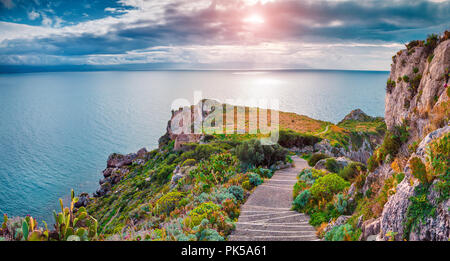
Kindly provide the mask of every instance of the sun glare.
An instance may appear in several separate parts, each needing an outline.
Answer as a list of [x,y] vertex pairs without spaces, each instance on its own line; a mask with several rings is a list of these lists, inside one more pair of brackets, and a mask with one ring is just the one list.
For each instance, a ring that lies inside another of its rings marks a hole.
[[263,17],[257,14],[254,14],[244,19],[244,22],[254,24],[263,24],[265,21]]

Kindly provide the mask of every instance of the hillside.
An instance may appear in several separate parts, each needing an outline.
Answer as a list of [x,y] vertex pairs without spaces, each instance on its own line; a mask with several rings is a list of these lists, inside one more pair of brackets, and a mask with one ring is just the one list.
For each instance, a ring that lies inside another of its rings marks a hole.
[[[351,240],[448,240],[450,231],[449,199],[450,151],[449,101],[450,33],[446,32],[443,36],[432,35],[425,41],[412,41],[393,58],[392,70],[386,86],[386,118],[372,117],[358,109],[351,112],[337,125],[293,113],[279,112],[279,124],[267,126],[268,130],[279,130],[277,142],[271,145],[261,142],[270,135],[259,132],[251,133],[252,126],[264,127],[264,123],[276,113],[256,108],[234,107],[232,113],[245,112],[240,120],[227,121],[227,113],[216,113],[229,106],[210,100],[203,100],[197,104],[173,112],[158,147],[150,151],[144,148],[135,153],[124,155],[113,153],[109,157],[97,190],[92,196],[87,193],[71,194],[72,201],[66,206],[60,200],[61,210],[54,213],[55,227],[48,227],[44,221],[39,222],[29,216],[9,218],[6,214],[0,232],[0,240],[67,240],[71,241],[104,240],[166,240],[173,241],[196,240],[227,240],[236,228],[236,222],[250,219],[240,212],[259,185],[279,186],[280,179],[269,180],[275,174],[289,174],[289,182],[295,183],[292,194],[292,209],[305,214],[292,214],[317,229],[316,235],[321,239],[334,241]],[[294,161],[307,165],[305,159],[311,168],[295,168]],[[229,132],[221,133],[219,122],[224,122]],[[250,111],[257,112],[257,121],[250,121]],[[259,196],[255,201],[264,203],[266,196]],[[288,217],[293,213],[283,205]],[[247,228],[237,234],[247,236]],[[292,188],[288,188],[289,193],[278,193],[288,197]],[[309,230],[308,238],[314,238]]]
[[385,117],[387,132],[381,144],[374,152],[367,162],[367,166],[324,155],[313,154],[310,159],[310,165],[316,167],[301,172],[296,186],[293,207],[299,211],[311,215],[311,224],[317,227],[319,236],[327,240],[418,240],[422,241],[437,240],[448,241],[450,232],[449,195],[450,156],[449,135],[449,102],[450,32],[445,32],[443,36],[431,35],[424,41],[413,41],[406,45],[407,49],[399,51],[393,58],[392,68],[386,89],[386,112]]

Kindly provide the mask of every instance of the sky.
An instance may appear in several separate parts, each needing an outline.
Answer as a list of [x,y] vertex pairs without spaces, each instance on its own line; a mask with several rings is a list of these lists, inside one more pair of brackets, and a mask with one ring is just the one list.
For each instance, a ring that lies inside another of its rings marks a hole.
[[392,56],[408,42],[417,39],[425,39],[430,33],[441,33],[450,28],[450,0],[211,0],[11,0],[0,0],[0,72],[44,70],[137,69],[243,69],[247,70],[280,69],[389,70]]

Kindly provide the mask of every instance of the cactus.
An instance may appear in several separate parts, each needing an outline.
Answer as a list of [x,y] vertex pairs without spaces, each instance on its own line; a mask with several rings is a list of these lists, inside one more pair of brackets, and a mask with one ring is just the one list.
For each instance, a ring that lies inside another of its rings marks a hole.
[[7,227],[8,218],[7,214],[4,214],[4,222],[2,224],[2,231],[6,231]]
[[84,207],[79,208],[74,214],[74,204],[78,201],[78,197],[75,197],[73,189],[71,191],[71,201],[69,207],[64,207],[62,200],[60,199],[61,212],[59,213],[54,212],[53,214],[55,219],[55,228],[60,240],[69,240],[73,241],[74,239],[85,240],[96,239],[97,235],[98,223],[96,219],[89,215]]

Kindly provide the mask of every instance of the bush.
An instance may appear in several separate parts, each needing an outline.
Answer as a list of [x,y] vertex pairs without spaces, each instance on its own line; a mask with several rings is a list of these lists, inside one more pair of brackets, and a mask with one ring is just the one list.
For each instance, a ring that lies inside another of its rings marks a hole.
[[403,79],[404,82],[409,82],[409,76],[405,75],[404,75],[402,79]]
[[422,76],[423,75],[419,74],[417,75],[412,79],[410,85],[411,83],[411,87],[414,92],[416,92],[420,84],[422,77]]
[[355,240],[352,235],[354,232],[353,227],[349,224],[343,224],[345,225],[337,226],[335,227],[325,234],[325,240],[330,241],[348,241]]
[[250,173],[249,176],[249,183],[254,186],[258,186],[263,183],[263,181],[260,176],[261,175],[259,175],[255,173]]
[[242,184],[242,187],[247,190],[251,190],[253,187],[247,179],[246,182],[245,180]]
[[219,206],[211,202],[207,202],[201,204],[189,212],[188,216],[185,220],[188,226],[190,227],[199,226],[203,219],[205,219],[211,222],[212,223],[214,223],[214,218],[213,213],[220,210]]
[[311,193],[308,189],[305,190],[297,196],[293,202],[293,206],[294,210],[300,211],[301,210],[308,204],[309,200],[311,197]]
[[333,158],[327,158],[325,162],[325,166],[326,170],[327,170],[334,173],[338,173],[340,171],[340,167],[337,161]]
[[211,156],[208,160],[204,160],[199,163],[197,168],[191,171],[189,175],[194,177],[208,186],[219,184],[228,181],[229,178],[236,173],[237,166],[237,162],[236,158],[229,153],[224,153],[222,154],[216,154]]
[[313,226],[318,226],[322,224],[323,223],[327,223],[331,220],[325,212],[315,212],[310,215],[310,219],[309,224],[311,224]]
[[198,241],[223,241],[225,240],[216,230],[208,228],[202,230],[197,233]]
[[392,91],[396,86],[396,85],[395,81],[394,81],[390,79],[388,79],[387,82],[386,87],[386,91],[389,93],[393,92]]
[[325,154],[319,153],[315,153],[317,154],[313,154],[308,161],[308,165],[312,167],[316,165],[315,164],[319,161],[323,159],[329,158],[329,156]]
[[196,164],[196,160],[194,159],[186,159],[182,164],[181,166],[183,167],[186,166],[194,166]]
[[298,148],[302,148],[306,146],[312,146],[317,143],[321,141],[321,138],[311,135],[298,133],[294,131],[290,130],[280,130],[278,143],[282,146],[288,148],[296,147]]
[[179,201],[183,198],[183,194],[179,192],[169,192],[156,201],[155,208],[155,213],[159,215],[165,213],[165,214],[169,214],[176,208]]
[[347,210],[348,202],[344,197],[345,196],[341,193],[340,192],[337,196],[337,199],[334,205],[335,209],[341,214],[345,214],[346,210]]
[[422,184],[426,184],[429,183],[426,167],[423,163],[421,159],[417,157],[415,157],[411,159],[409,164],[410,164],[412,175],[419,180]]
[[270,166],[274,164],[279,161],[285,161],[286,159],[287,151],[278,144],[274,145],[262,145],[260,141],[255,139],[245,141],[241,144],[237,146],[235,151],[237,157],[240,161],[243,168],[246,169],[253,167],[262,166]]
[[366,168],[362,163],[356,162],[352,162],[341,170],[339,171],[338,175],[344,179],[348,181],[352,180],[353,179],[357,177],[361,172],[366,170]]
[[233,185],[228,188],[228,192],[232,194],[236,199],[236,200],[240,201],[244,199],[244,192],[243,188],[239,186]]
[[156,181],[159,184],[163,184],[167,183],[170,179],[173,172],[176,166],[176,164],[169,165],[163,164],[156,170],[156,173],[152,176],[152,180]]
[[351,184],[340,177],[336,174],[332,173],[322,177],[318,178],[312,186],[311,189],[311,193],[314,199],[318,201],[323,199],[329,202],[333,197],[333,195],[343,190]]
[[184,145],[183,149],[188,150],[181,155],[180,158],[183,161],[189,159],[194,159],[198,161],[205,159],[208,159],[211,155],[226,152],[223,148],[209,144],[200,144],[192,143],[190,144]]

